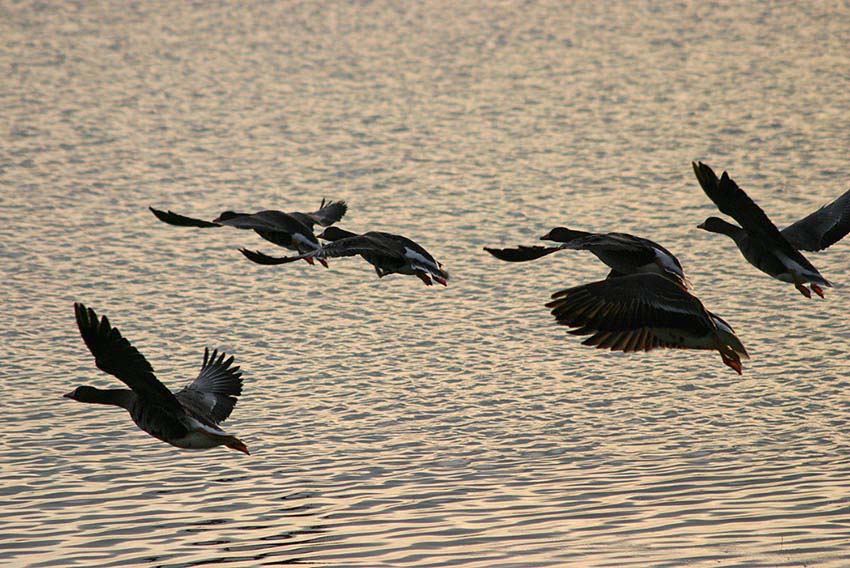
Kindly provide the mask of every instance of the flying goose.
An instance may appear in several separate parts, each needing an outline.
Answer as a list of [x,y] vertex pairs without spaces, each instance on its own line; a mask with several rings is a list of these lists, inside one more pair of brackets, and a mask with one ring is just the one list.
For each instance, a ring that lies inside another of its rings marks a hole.
[[562,290],[552,295],[553,300],[546,304],[559,323],[574,328],[568,332],[575,335],[591,335],[582,344],[626,352],[664,348],[697,349],[717,350],[725,364],[742,375],[741,357],[750,358],[730,325],[721,318],[705,309],[701,302],[674,281],[653,273],[637,273],[607,279]]
[[113,328],[105,315],[99,319],[94,310],[75,302],[76,319],[83,340],[93,355],[98,368],[117,377],[131,389],[110,389],[104,390],[89,386],[80,386],[64,396],[81,402],[112,405],[126,409],[137,426],[154,437],[180,448],[205,449],[221,445],[248,454],[248,449],[242,441],[220,429],[218,425],[231,414],[242,388],[241,373],[238,366],[231,368],[234,358],[206,349],[200,373],[194,381],[178,392],[172,393],[155,376],[152,367],[142,354],[123,337],[117,328]]
[[741,226],[735,225],[717,217],[708,217],[698,228],[711,232],[724,234],[732,238],[746,260],[761,271],[779,280],[792,283],[807,299],[812,296],[805,284],[809,283],[813,292],[824,298],[822,286],[832,286],[799,251],[817,251],[825,249],[844,237],[850,230],[850,191],[846,192],[831,203],[780,231],[754,201],[724,171],[719,179],[710,167],[700,162],[692,162],[693,169],[702,188],[720,211],[734,218]]
[[243,248],[239,250],[250,260],[259,264],[272,265],[289,263],[304,258],[313,258],[320,259],[359,255],[373,265],[379,278],[394,273],[417,276],[427,285],[433,285],[432,280],[446,286],[450,274],[424,248],[406,237],[384,232],[368,232],[360,235],[337,227],[328,227],[318,238],[331,241],[314,250],[290,257],[272,257],[257,251],[251,251]]
[[644,273],[660,274],[687,289],[690,284],[678,259],[664,247],[648,239],[625,233],[595,233],[556,227],[540,239],[562,243],[556,246],[521,246],[514,248],[499,249],[484,247],[485,250],[500,260],[517,262],[533,260],[561,250],[587,250],[612,269],[607,278],[631,274]]
[[[323,199],[319,209],[311,213],[292,212],[288,213],[275,210],[266,210],[255,213],[239,213],[231,211],[225,211],[212,221],[197,219],[177,214],[171,211],[164,211],[149,207],[153,214],[163,222],[177,226],[208,228],[228,226],[244,229],[253,230],[262,238],[280,246],[301,253],[314,250],[321,246],[313,232],[314,224],[326,227],[340,220],[347,211],[347,204],[343,201],[333,201],[327,202]],[[306,261],[313,265],[313,257],[307,257]],[[323,265],[328,266],[324,260],[319,259]]]

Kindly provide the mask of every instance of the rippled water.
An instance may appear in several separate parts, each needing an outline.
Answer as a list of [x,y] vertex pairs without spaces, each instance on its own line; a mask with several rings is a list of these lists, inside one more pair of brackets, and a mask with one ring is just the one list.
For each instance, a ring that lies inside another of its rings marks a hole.
[[[848,241],[810,258],[837,285],[824,300],[808,300],[746,264],[728,239],[694,229],[714,209],[692,178],[691,159],[726,168],[782,227],[847,189],[850,121],[850,10],[845,3],[497,3],[109,3],[0,2],[0,136],[0,263],[4,301],[0,483],[0,561],[17,566],[160,566],[312,564],[330,566],[847,566],[850,555],[850,452],[848,448]],[[657,240],[679,255],[705,304],[735,326],[752,356],[740,378],[712,352],[657,352],[627,356],[585,348],[553,322],[543,305],[557,289],[603,277],[608,271],[587,253],[564,253],[523,265],[502,264],[481,251],[483,245],[530,244],[555,225],[634,232]],[[205,345],[233,352],[245,371],[245,392],[226,428],[246,441],[252,453],[179,451],[135,430],[124,411],[73,403],[60,396],[78,384],[117,387],[117,380],[97,371],[74,325],[72,302],[81,300],[107,315],[150,360],[165,383],[176,390],[196,375]],[[246,231],[177,229],[158,222],[146,209],[150,205],[210,219],[225,209],[311,210],[325,197],[350,201],[343,228],[399,232],[420,242],[452,271],[450,286],[427,288],[412,276],[377,279],[370,267],[355,259],[334,260],[328,270],[301,264],[267,268],[246,262],[236,247],[278,250]]]

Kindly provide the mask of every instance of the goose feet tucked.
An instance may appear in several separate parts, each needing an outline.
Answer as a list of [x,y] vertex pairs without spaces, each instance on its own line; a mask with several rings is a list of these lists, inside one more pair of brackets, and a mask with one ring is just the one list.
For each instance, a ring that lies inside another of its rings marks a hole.
[[742,375],[743,371],[743,368],[740,356],[735,351],[724,352],[723,350],[719,350],[723,363],[725,364],[737,372],[737,374]]
[[414,274],[428,286],[434,285],[430,277],[428,273],[420,270],[414,270]]
[[[811,291],[805,286],[805,281],[801,279],[796,275],[792,277],[795,288],[803,295],[809,300],[812,296]],[[810,283],[812,289],[816,294],[822,298],[824,298],[824,292],[818,285],[814,283]]]

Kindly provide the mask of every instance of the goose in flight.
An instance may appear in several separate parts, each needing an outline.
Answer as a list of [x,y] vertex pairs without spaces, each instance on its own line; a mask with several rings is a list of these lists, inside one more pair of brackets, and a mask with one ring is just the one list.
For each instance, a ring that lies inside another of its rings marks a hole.
[[739,226],[717,217],[708,217],[698,228],[711,232],[724,234],[732,238],[746,260],[761,271],[781,281],[792,283],[807,298],[811,298],[811,291],[805,286],[807,282],[818,296],[825,297],[821,286],[832,286],[799,251],[821,251],[844,237],[850,230],[850,191],[846,192],[835,200],[780,231],[754,201],[724,171],[719,179],[709,166],[700,162],[693,162],[692,166],[702,189],[717,206],[719,210],[735,219]]
[[174,394],[156,378],[152,367],[142,354],[125,339],[117,328],[113,328],[105,315],[99,319],[94,310],[75,302],[76,319],[82,338],[94,357],[97,368],[116,377],[127,385],[129,389],[100,389],[90,386],[79,386],[63,396],[81,402],[111,405],[126,409],[137,426],[152,436],[177,447],[191,449],[205,449],[221,445],[248,454],[248,448],[241,440],[223,431],[219,426],[232,412],[242,388],[241,373],[238,366],[232,367],[233,357],[226,358],[224,353],[205,351],[200,373],[194,381]]
[[[266,210],[255,213],[239,213],[231,211],[225,211],[212,221],[197,219],[177,214],[171,211],[164,211],[149,207],[152,213],[163,222],[177,226],[209,228],[228,226],[255,231],[260,237],[282,247],[302,253],[317,249],[321,246],[313,231],[313,226],[317,224],[323,227],[327,227],[340,220],[347,212],[347,204],[343,201],[322,201],[320,208],[312,213],[293,212],[289,213],[275,210]],[[306,261],[313,265],[312,257],[305,257]],[[327,267],[326,261],[320,259],[323,265]]]
[[449,273],[422,247],[406,237],[384,232],[370,232],[358,234],[336,227],[328,227],[318,238],[331,241],[314,250],[290,257],[272,257],[257,251],[251,251],[243,248],[239,250],[250,260],[258,264],[273,265],[289,263],[304,258],[315,258],[320,260],[332,257],[342,257],[359,255],[373,265],[379,278],[393,273],[418,276],[429,287],[435,281],[447,287]]
[[559,324],[573,328],[568,332],[575,335],[590,335],[582,344],[623,352],[644,351],[661,348],[717,350],[726,365],[742,375],[741,357],[749,358],[746,350],[730,325],[723,319],[705,309],[701,301],[681,287],[677,282],[653,273],[636,273],[607,279],[562,290],[552,295],[552,301],[546,304]]
[[664,247],[648,239],[625,233],[596,233],[574,230],[562,227],[556,227],[540,239],[561,243],[554,246],[522,246],[500,249],[484,247],[484,249],[498,259],[511,262],[519,262],[533,260],[563,250],[587,250],[612,269],[607,278],[640,273],[658,274],[676,283],[686,289],[691,286],[678,259]]

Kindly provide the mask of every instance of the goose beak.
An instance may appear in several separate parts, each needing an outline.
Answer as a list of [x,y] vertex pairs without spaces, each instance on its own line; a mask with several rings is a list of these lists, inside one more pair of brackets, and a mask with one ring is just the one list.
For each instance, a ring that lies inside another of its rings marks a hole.
[[64,398],[73,398],[73,392],[70,392],[63,395]]
[[706,230],[705,222],[698,224],[696,228]]

